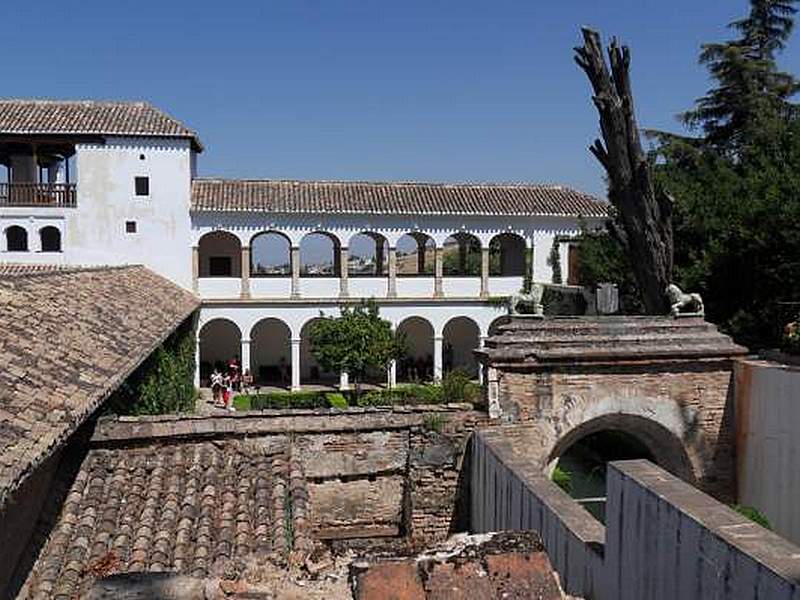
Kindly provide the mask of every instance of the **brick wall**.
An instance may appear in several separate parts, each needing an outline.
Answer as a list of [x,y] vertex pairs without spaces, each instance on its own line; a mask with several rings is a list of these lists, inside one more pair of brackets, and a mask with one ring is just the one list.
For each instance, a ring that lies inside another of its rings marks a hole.
[[544,468],[579,437],[600,429],[617,428],[636,436],[649,447],[658,463],[670,471],[720,498],[732,499],[735,492],[735,467],[731,361],[696,360],[692,361],[649,361],[602,366],[581,365],[577,367],[550,366],[545,368],[508,369],[499,374],[499,399],[505,421],[535,423],[538,429],[531,439],[531,458]]
[[443,540],[453,531],[466,529],[468,523],[461,507],[461,468],[468,439],[476,427],[487,422],[486,415],[464,405],[378,409],[267,411],[210,417],[195,415],[105,419],[98,424],[92,443],[98,445],[172,444],[201,439],[245,437],[257,447],[267,442],[289,444],[293,471],[303,476],[304,486],[296,482],[292,485],[295,494],[307,500],[301,508],[303,531],[312,537],[332,542],[337,546],[363,545],[418,549]]

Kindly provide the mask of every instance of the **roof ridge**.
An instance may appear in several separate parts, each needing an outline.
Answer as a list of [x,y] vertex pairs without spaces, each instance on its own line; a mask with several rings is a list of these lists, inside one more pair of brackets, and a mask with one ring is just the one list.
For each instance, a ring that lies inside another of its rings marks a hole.
[[437,187],[465,187],[508,188],[529,188],[534,187],[542,189],[568,190],[591,196],[591,194],[563,184],[544,182],[525,182],[479,181],[475,182],[469,181],[433,181],[411,180],[368,180],[356,179],[352,180],[338,179],[302,179],[238,178],[216,177],[195,177],[192,182],[249,183],[285,183],[355,185],[362,184],[368,185],[407,186],[419,185]]
[[[54,274],[70,274],[88,272],[122,270],[137,268],[146,268],[143,264],[137,263],[118,265],[64,265],[40,263],[0,263],[0,280],[11,278],[23,278],[45,276],[51,276]],[[6,271],[7,268],[19,268],[19,271],[10,270]]]

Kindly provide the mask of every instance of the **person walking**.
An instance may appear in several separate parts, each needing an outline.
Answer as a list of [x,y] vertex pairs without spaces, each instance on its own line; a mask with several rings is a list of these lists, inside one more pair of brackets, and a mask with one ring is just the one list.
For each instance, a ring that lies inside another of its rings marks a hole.
[[214,405],[218,407],[222,405],[222,392],[223,376],[219,369],[215,368],[211,376],[210,381]]
[[235,410],[232,404],[232,384],[230,375],[226,373],[223,377],[222,383],[223,397],[223,408],[233,412]]

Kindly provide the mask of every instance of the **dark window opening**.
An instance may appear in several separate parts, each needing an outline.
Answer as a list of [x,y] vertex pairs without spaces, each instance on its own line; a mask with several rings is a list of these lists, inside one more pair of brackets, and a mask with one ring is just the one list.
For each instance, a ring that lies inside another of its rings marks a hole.
[[568,285],[580,285],[580,254],[578,245],[574,244],[570,244],[568,247],[568,260],[567,281]]
[[230,256],[213,256],[209,258],[209,276],[214,277],[232,277],[232,261]]
[[145,156],[144,154],[140,154],[139,157],[140,160],[145,160]]
[[126,233],[136,233],[137,231],[137,225],[136,221],[126,221],[125,225],[125,229]]
[[7,250],[10,252],[24,252],[28,251],[28,239],[27,232],[23,227],[17,226],[9,226],[6,231]]
[[135,177],[135,194],[138,196],[149,196],[149,177]]
[[58,228],[52,226],[48,226],[41,229],[40,233],[41,247],[41,252],[61,252],[61,233]]

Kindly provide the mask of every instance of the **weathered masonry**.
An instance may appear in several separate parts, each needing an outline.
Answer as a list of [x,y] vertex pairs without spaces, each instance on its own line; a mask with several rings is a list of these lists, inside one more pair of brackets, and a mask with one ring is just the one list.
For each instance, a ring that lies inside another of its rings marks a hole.
[[527,457],[544,472],[567,448],[586,435],[605,430],[622,431],[642,441],[660,466],[717,497],[731,500],[735,494],[735,469],[732,382],[733,359],[747,352],[701,318],[635,317],[574,317],[538,319],[520,317],[501,327],[498,335],[489,338],[478,355],[484,367],[491,415],[507,422],[525,423]]
[[330,411],[268,411],[217,416],[172,416],[102,419],[96,427],[87,454],[76,468],[75,477],[64,477],[61,493],[53,493],[36,537],[47,541],[32,553],[37,556],[23,591],[35,597],[79,595],[90,587],[97,564],[114,565],[113,572],[148,572],[173,571],[197,577],[224,575],[235,578],[253,563],[285,560],[288,550],[307,550],[312,540],[322,540],[336,549],[351,547],[405,553],[419,550],[446,539],[451,532],[467,530],[468,520],[462,466],[467,441],[476,427],[486,422],[485,415],[463,404],[432,407]]
[[516,425],[483,432],[474,435],[471,462],[471,529],[475,532],[530,529],[541,532],[544,546],[566,592],[592,600],[690,599],[749,600],[795,600],[800,597],[800,548],[756,524],[646,460],[611,462],[608,470],[606,527],[596,520],[528,460],[528,437],[515,435]]

